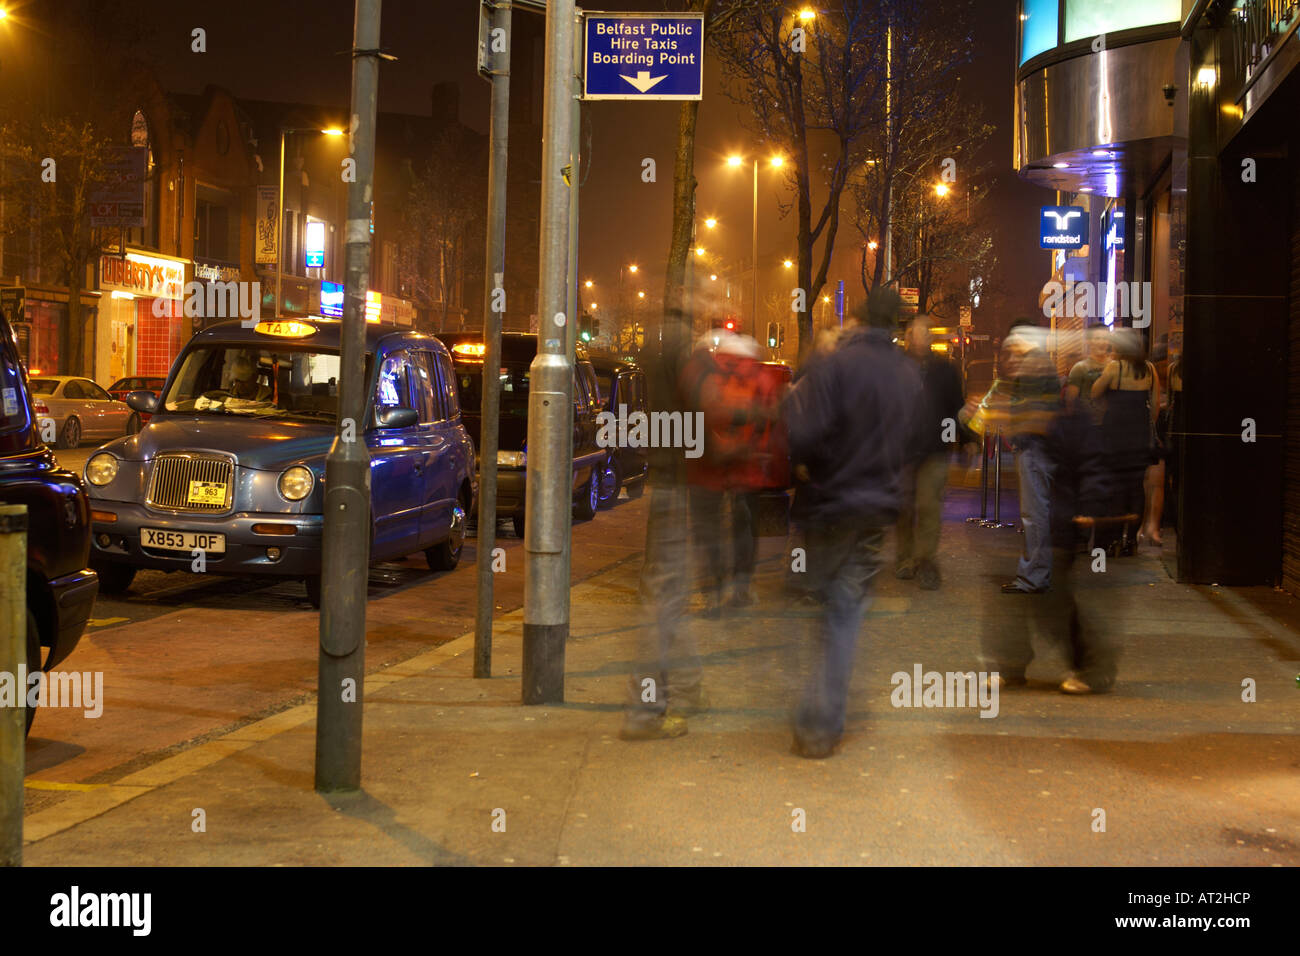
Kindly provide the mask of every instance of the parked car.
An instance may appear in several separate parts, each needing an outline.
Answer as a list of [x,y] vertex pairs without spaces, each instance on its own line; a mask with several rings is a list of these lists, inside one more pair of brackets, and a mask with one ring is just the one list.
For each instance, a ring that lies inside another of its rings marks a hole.
[[[537,353],[537,336],[524,333],[503,333],[500,370],[500,397],[497,496],[498,516],[510,516],[516,535],[523,537],[526,509],[525,503],[529,382],[530,366]],[[573,465],[572,486],[575,518],[586,521],[594,517],[602,499],[609,499],[615,478],[614,450],[602,448],[597,444],[597,418],[603,407],[596,375],[584,346],[578,344],[574,370],[573,436]],[[465,424],[478,447],[481,430],[481,405],[484,343],[479,332],[443,335],[452,357],[465,407]]]
[[[108,387],[107,391],[115,400],[125,402],[127,396],[130,392],[143,390],[151,392],[159,396],[166,381],[165,377],[133,376],[119,379]],[[140,414],[141,424],[149,422],[149,416],[145,414]]]
[[41,376],[30,379],[39,420],[51,422],[59,448],[75,448],[85,439],[100,441],[138,432],[142,424],[142,415],[123,402],[115,400],[109,393],[90,379],[76,376]]
[[[630,416],[635,412],[648,413],[647,390],[644,371],[633,362],[622,359],[615,354],[593,351],[590,356],[603,399],[602,409],[616,416]],[[614,450],[614,475],[609,484],[609,494],[601,499],[602,508],[615,503],[621,489],[626,488],[630,498],[640,497],[644,492],[648,476],[648,457],[645,448],[619,447]]]
[[[92,559],[106,593],[125,592],[138,569],[189,570],[200,551],[210,573],[305,578],[310,601],[319,607],[325,459],[337,429],[341,323],[335,320],[267,321],[246,329],[240,322],[222,323],[197,333],[177,359],[160,398],[144,390],[129,394],[130,407],[154,417],[139,433],[108,444],[86,462],[85,473],[95,511]],[[366,325],[366,413],[356,430],[371,456],[371,560],[378,562],[423,552],[431,569],[448,571],[458,564],[476,491],[475,450],[462,422],[455,376],[448,352],[437,338],[418,333]]]
[[[87,567],[91,529],[88,498],[80,477],[59,467],[52,450],[40,439],[35,408],[24,377],[16,341],[6,320],[0,314],[0,502],[27,506],[26,609],[27,666],[29,671],[50,670],[69,656],[79,641],[89,620],[98,587],[96,573]],[[36,711],[27,709],[27,726],[29,731]]]

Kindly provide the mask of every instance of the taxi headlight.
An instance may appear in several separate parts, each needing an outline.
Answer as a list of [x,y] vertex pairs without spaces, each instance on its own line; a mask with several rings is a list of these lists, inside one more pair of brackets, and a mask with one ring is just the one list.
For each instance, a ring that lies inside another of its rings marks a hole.
[[116,477],[119,466],[118,460],[111,453],[98,453],[90,458],[86,466],[85,472],[87,480],[94,486],[103,486],[109,484]]
[[312,472],[306,467],[299,465],[286,469],[279,478],[278,487],[280,494],[289,501],[300,501],[309,495],[313,487],[314,479]]

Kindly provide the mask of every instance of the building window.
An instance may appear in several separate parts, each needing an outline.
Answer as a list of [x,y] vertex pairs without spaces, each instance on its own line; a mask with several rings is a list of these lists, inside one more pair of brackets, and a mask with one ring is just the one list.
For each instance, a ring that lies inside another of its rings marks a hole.
[[239,259],[239,228],[240,220],[239,207],[230,193],[198,184],[196,190],[194,253],[195,258],[237,263]]

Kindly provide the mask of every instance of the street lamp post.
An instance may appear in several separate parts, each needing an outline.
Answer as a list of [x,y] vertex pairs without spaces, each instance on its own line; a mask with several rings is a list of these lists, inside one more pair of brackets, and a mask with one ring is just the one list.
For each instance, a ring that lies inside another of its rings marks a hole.
[[[753,266],[752,289],[753,306],[752,313],[752,333],[757,339],[759,278],[758,271],[758,178],[759,160],[755,158],[752,165],[752,231],[751,254]],[[743,158],[738,155],[728,157],[728,166],[739,167],[743,162]],[[777,154],[768,161],[773,168],[780,168],[785,160]]]

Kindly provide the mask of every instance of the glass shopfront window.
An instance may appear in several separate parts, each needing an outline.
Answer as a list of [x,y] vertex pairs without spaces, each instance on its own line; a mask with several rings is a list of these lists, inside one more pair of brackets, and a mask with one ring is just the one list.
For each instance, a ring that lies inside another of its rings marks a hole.
[[1064,42],[1069,42],[1127,29],[1181,21],[1182,5],[1181,0],[1067,0],[1065,7]]
[[1021,0],[1019,65],[1060,45],[1118,31],[1181,22],[1183,0],[1062,0]]
[[1023,0],[1021,12],[1022,33],[1021,38],[1020,64],[1056,46],[1058,41],[1058,22],[1059,0]]

